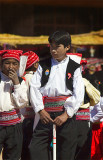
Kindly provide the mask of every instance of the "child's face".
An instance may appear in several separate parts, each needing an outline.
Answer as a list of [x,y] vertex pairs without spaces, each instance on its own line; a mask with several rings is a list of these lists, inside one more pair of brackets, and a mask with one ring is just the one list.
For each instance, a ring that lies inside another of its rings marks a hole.
[[17,71],[19,68],[19,63],[16,59],[10,58],[9,59],[5,59],[2,63],[2,65],[1,69],[4,74],[8,76],[9,75],[9,71],[12,70],[13,70]]
[[35,72],[38,68],[39,64],[39,62],[36,62],[35,64],[34,62],[34,70]]
[[51,43],[53,44],[50,44],[50,52],[53,58],[57,60],[58,61],[63,61],[61,60],[65,59],[67,50],[69,50],[70,46],[69,47],[65,47],[65,49],[63,44],[59,44],[59,45],[55,43]]

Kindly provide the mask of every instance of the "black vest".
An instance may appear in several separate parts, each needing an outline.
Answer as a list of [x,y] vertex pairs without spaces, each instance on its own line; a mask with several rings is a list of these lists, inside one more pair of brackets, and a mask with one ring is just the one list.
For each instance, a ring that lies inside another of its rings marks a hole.
[[[75,71],[79,66],[80,68],[80,64],[77,63],[70,58],[69,57],[69,61],[67,65],[66,74],[66,85],[69,90],[73,91],[73,76]],[[41,87],[43,87],[48,82],[49,74],[50,76],[51,66],[51,58],[48,58],[48,59],[41,61],[40,64],[43,70],[42,73],[41,83]],[[49,71],[47,75],[46,72],[48,71]]]

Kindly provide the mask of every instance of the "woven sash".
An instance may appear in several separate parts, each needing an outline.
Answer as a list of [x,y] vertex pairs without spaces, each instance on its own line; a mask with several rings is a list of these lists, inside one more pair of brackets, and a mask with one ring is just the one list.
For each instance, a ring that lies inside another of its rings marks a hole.
[[21,115],[18,109],[14,109],[9,111],[0,112],[0,125],[5,126],[14,125],[21,122]]
[[25,108],[26,110],[23,116],[26,118],[34,118],[35,117],[35,113],[32,107],[27,107]]
[[89,108],[83,109],[82,108],[78,110],[76,114],[76,120],[90,120],[90,112]]
[[45,105],[45,110],[48,112],[59,112],[64,110],[64,104],[67,98],[71,96],[58,96],[56,97],[43,97],[44,107]]

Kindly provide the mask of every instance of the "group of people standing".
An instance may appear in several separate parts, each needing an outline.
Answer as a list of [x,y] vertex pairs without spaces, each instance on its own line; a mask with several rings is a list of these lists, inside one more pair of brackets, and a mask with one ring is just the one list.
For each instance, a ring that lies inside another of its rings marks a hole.
[[[32,51],[29,51],[25,53],[21,50],[0,50],[1,61],[0,84],[0,150],[2,153],[3,160],[52,160],[52,150],[50,146],[53,136],[53,124],[57,125],[56,126],[56,136],[57,140],[56,147],[56,160],[90,160],[91,158],[92,127],[90,120],[94,118],[96,114],[91,115],[90,106],[94,106],[93,109],[101,110],[102,114],[103,101],[101,92],[94,87],[88,80],[87,78],[82,76],[84,62],[79,59],[78,61],[68,54],[67,53],[71,47],[71,37],[69,33],[65,31],[56,31],[50,35],[48,39],[50,46],[50,50],[51,56],[47,59],[40,61],[38,55]],[[100,160],[98,159],[91,159],[94,160]]]

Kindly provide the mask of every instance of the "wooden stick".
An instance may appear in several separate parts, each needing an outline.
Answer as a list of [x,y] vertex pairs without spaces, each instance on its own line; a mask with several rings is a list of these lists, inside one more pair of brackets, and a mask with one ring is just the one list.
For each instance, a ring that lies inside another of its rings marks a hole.
[[53,160],[56,160],[56,126],[57,125],[53,124]]

